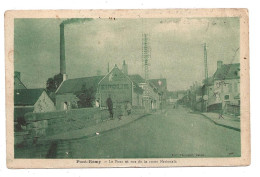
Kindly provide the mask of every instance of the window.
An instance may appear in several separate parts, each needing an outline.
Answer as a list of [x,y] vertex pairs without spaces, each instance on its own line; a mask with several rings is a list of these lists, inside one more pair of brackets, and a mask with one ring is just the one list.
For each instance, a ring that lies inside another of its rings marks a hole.
[[229,100],[229,95],[225,95],[224,98],[225,100]]

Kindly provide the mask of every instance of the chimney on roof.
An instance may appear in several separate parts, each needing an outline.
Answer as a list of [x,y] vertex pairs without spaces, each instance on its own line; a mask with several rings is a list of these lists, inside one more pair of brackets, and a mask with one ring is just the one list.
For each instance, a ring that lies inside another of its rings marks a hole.
[[223,61],[217,61],[217,69],[220,69],[222,67],[223,63]]
[[124,59],[123,63],[122,68],[123,73],[126,75],[128,75],[128,66],[125,61]]

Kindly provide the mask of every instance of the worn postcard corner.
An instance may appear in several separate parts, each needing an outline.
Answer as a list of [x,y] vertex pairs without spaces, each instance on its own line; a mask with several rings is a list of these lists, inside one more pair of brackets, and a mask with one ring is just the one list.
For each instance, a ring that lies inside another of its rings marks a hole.
[[249,166],[251,153],[250,147],[249,60],[249,46],[248,9],[152,9],[150,10],[60,10],[6,11],[5,16],[6,109],[7,137],[7,168],[75,168],[108,167],[162,167],[185,166]]

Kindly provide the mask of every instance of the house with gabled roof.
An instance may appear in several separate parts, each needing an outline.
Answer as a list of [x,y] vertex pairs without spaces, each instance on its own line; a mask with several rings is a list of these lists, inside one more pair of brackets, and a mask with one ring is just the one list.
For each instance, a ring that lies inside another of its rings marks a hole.
[[154,88],[155,86],[157,90],[159,95],[160,95],[160,98],[161,106],[166,106],[167,96],[167,82],[166,78],[161,78],[157,79],[152,79],[148,80],[152,85],[153,83]]
[[137,74],[133,75],[129,75],[129,76],[134,82],[138,84],[138,86],[142,88],[144,91],[143,95],[142,96],[142,103],[141,105],[145,107],[147,110],[154,109],[158,109],[160,105],[160,96],[161,96],[159,91],[157,87],[151,82],[147,81],[139,75]]
[[[72,105],[77,104],[79,100],[78,95],[81,91],[83,87],[87,89],[90,89],[94,91],[95,100],[98,104],[99,107],[106,107],[106,101],[109,95],[114,103],[120,103],[129,101],[133,105],[137,106],[141,105],[143,90],[138,84],[137,82],[132,80],[131,77],[125,74],[115,65],[113,69],[104,76],[97,76],[78,78],[72,79],[68,79],[62,82],[56,92],[56,106],[57,110],[71,109]],[[93,103],[93,107],[97,104]]]
[[56,111],[55,106],[53,102],[46,92],[45,89],[40,88],[38,89],[15,89],[14,92],[14,117],[15,121],[18,117],[23,117],[25,113],[29,112],[33,112],[37,113],[42,112],[47,112]]
[[113,69],[105,76],[102,78],[98,84],[98,91],[100,103],[101,108],[102,107],[106,107],[106,101],[109,96],[111,97],[112,101],[116,102],[117,103],[124,103],[129,102],[134,106],[141,106],[142,102],[142,98],[143,90],[138,84],[136,81],[135,76],[129,76],[126,74],[115,65]]
[[211,78],[208,79],[207,83],[204,84],[204,87],[207,87],[207,92],[209,92],[204,94],[206,95],[207,93],[208,97],[208,111],[221,110],[225,110],[228,104],[229,105],[234,105],[239,106],[240,104],[240,63],[225,64],[224,65],[222,61],[218,61],[217,64],[217,69],[216,71]]
[[217,70],[214,74],[213,76],[214,80],[214,93],[219,94],[217,102],[221,102],[223,108],[227,103],[230,104],[235,104],[239,105],[240,103],[240,98],[237,96],[240,95],[240,65],[239,63],[229,64],[223,64],[222,61],[219,61]]
[[58,89],[56,91],[56,109],[59,110],[65,110],[73,108],[74,105],[76,109],[78,106],[78,104],[79,98],[77,97],[83,89],[93,89],[95,93],[93,94],[96,94],[99,81],[105,76],[93,76],[91,77],[84,77],[80,78],[68,79],[62,82]]

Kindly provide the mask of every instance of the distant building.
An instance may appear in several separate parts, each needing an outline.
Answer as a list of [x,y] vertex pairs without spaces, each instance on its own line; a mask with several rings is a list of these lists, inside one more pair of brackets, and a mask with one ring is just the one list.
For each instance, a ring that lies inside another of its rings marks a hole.
[[168,91],[166,92],[167,100],[167,104],[174,104],[178,102],[182,102],[184,97],[187,95],[187,91],[183,90],[180,90],[176,91]]
[[171,105],[172,104],[176,104],[178,100],[178,92],[174,91],[176,92],[171,91],[167,91],[166,93],[167,97],[167,101],[166,99],[168,105],[169,103]]
[[159,79],[150,79],[149,82],[156,87],[158,92],[160,96],[160,98],[161,106],[165,106],[166,105],[167,95],[167,80],[165,78],[161,78]]
[[14,116],[15,120],[19,117],[23,117],[25,113],[30,112],[37,112],[35,113],[44,112],[50,112],[55,110],[55,107],[53,102],[44,89],[18,89],[14,90]]
[[160,105],[160,94],[157,87],[150,82],[148,81],[144,81],[146,80],[139,75],[137,74],[133,75],[129,75],[129,77],[135,82],[133,83],[137,83],[139,87],[141,87],[144,91],[142,95],[142,103],[141,105],[145,107],[148,110],[154,109],[158,109]]

